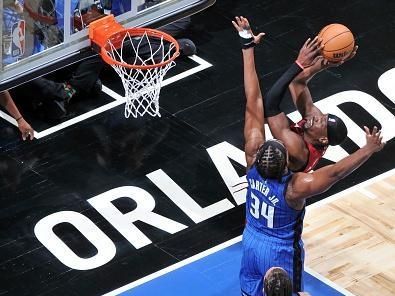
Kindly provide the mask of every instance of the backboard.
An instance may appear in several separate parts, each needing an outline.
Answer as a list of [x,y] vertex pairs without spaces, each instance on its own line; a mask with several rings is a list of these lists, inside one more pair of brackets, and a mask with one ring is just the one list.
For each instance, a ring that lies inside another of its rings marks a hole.
[[0,91],[14,87],[63,67],[82,60],[96,54],[90,47],[91,43],[88,37],[88,29],[84,24],[80,14],[91,8],[93,4],[100,9],[100,13],[107,14],[112,13],[118,22],[125,27],[146,27],[155,28],[198,12],[214,4],[216,0],[100,0],[2,0],[0,4],[0,21],[2,25],[0,32]]

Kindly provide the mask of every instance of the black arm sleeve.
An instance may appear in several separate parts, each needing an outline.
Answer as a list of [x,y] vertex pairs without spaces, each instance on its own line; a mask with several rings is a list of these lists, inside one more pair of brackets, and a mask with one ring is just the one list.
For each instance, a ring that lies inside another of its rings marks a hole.
[[280,106],[281,101],[288,87],[291,82],[302,70],[296,63],[293,63],[288,69],[275,83],[270,89],[266,95],[264,99],[265,117],[271,117],[281,113]]

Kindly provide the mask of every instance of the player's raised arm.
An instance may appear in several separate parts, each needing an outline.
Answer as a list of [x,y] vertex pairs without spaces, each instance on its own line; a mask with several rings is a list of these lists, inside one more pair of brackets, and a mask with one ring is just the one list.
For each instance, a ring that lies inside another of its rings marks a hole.
[[309,81],[318,73],[322,71],[331,67],[337,67],[341,65],[345,62],[351,59],[355,56],[359,46],[355,46],[351,54],[344,59],[336,62],[332,62],[328,60],[321,56],[309,67],[305,68],[302,72],[297,75],[289,85],[289,89],[294,103],[303,118],[309,117],[317,115],[322,115],[322,112],[314,105],[313,101],[312,96],[308,87]]
[[303,140],[298,135],[291,131],[288,119],[284,113],[280,109],[280,104],[288,87],[288,86],[293,79],[306,68],[310,67],[318,58],[320,50],[320,41],[317,37],[312,40],[309,37],[306,41],[299,52],[298,58],[296,60],[287,70],[275,83],[268,92],[265,97],[265,117],[274,138],[281,140],[287,148],[291,156],[298,154],[298,152],[304,144]]
[[239,34],[242,48],[243,60],[244,82],[246,101],[244,133],[245,143],[245,153],[247,164],[247,169],[252,166],[257,151],[260,146],[265,141],[264,122],[264,111],[262,94],[260,89],[259,80],[256,72],[254,52],[254,46],[259,43],[264,35],[264,33],[261,33],[255,36],[252,32],[248,20],[241,16],[235,18],[235,21],[232,21],[233,25]]
[[316,115],[320,115],[324,114],[314,105],[313,101],[312,96],[308,87],[308,83],[313,76],[317,73],[324,69],[324,60],[321,56],[312,66],[305,69],[295,77],[289,85],[289,89],[295,106],[303,118],[310,117]]
[[371,133],[365,125],[366,141],[366,145],[361,148],[352,154],[346,157],[334,164],[321,168],[310,174],[304,173],[296,173],[293,178],[288,187],[286,197],[290,200],[298,200],[307,198],[325,192],[337,182],[347,176],[362,165],[364,163],[376,152],[381,151],[385,144],[382,140],[381,132],[375,126]]
[[[351,59],[356,55],[359,46],[354,46],[350,54],[348,54],[342,59],[330,59],[331,55],[338,53],[343,57],[343,53],[348,51],[350,43],[354,44],[354,38],[349,29],[339,24],[333,24],[323,28],[318,36],[321,40],[321,58],[315,62],[312,66],[305,69],[293,80],[289,87],[294,103],[303,118],[319,115],[322,115],[321,111],[314,105],[310,92],[307,86],[308,82],[312,79],[315,74],[330,67],[337,67]],[[339,30],[345,30],[346,35],[339,34]],[[330,50],[326,50],[326,46],[330,46]],[[338,46],[339,50],[333,50]]]
[[[304,67],[302,71],[290,82],[289,87],[290,92],[295,106],[301,114],[302,118],[306,118],[308,116],[318,115],[322,115],[322,112],[314,105],[312,97],[309,89],[307,85],[310,79],[317,73],[321,71],[325,68],[325,61],[323,57],[318,55],[312,62],[310,66]],[[320,53],[323,47],[321,39],[317,35],[314,39],[318,42],[314,45],[318,48]],[[299,56],[301,55],[302,51],[301,49]]]

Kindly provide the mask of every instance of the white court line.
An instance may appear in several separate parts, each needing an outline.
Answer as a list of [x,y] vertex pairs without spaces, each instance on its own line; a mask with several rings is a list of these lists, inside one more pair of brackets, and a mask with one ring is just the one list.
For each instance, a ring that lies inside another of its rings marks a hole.
[[182,267],[205,257],[228,247],[237,243],[241,241],[242,237],[241,235],[237,237],[223,243],[200,253],[193,256],[170,266],[149,275],[126,285],[119,288],[103,295],[104,296],[110,296],[117,295],[128,290],[152,280]]
[[386,188],[391,190],[395,190],[395,186],[385,181],[381,181],[380,185],[381,185]]
[[322,282],[336,290],[341,293],[345,296],[354,296],[354,294],[343,288],[337,284],[331,281],[320,274],[316,272],[310,268],[306,266],[304,268],[307,273],[318,279]]
[[395,78],[394,80],[395,74],[395,68],[392,68],[380,76],[378,80],[378,86],[382,93],[394,103],[395,103]]
[[116,100],[123,103],[126,102],[126,98],[122,96],[116,92],[103,85],[102,90],[105,93]]
[[212,66],[212,64],[211,64],[199,57],[195,55],[188,57],[200,65],[198,66],[197,66],[167,79],[162,82],[162,86],[165,86],[179,80],[192,75],[196,73],[206,69]]
[[[115,101],[104,105],[85,113],[54,126],[50,128],[44,130],[40,132],[34,131],[35,138],[39,139],[49,135],[70,126],[106,111],[118,106],[126,102],[126,99],[122,96],[103,85],[102,91],[113,98]],[[189,57],[190,59],[199,64],[199,65],[162,81],[162,87],[163,87],[206,69],[213,65],[199,57],[195,55]],[[17,123],[14,118],[13,118],[4,112],[0,110],[0,117],[17,127],[18,127]]]
[[17,128],[18,126],[18,125],[15,119],[6,113],[0,110],[0,118],[2,118],[12,124],[16,126]]
[[[214,253],[241,241],[242,235],[237,237],[198,254],[172,265],[142,278],[103,295],[104,296],[110,296],[117,295],[161,276],[177,269]],[[353,186],[343,191],[316,202],[308,206],[308,208],[313,208],[321,206],[343,197],[352,191],[358,191],[362,188],[364,188],[378,181],[386,178],[395,174],[395,169],[386,172],[375,177]],[[305,265],[305,271],[339,292],[347,296],[353,296],[353,294],[324,277]]]
[[357,191],[360,193],[361,193],[370,199],[375,200],[373,199],[377,199],[378,196],[373,193],[365,188],[362,188]]
[[[70,119],[55,126],[54,126],[36,134],[35,133],[35,138],[39,139],[49,135],[70,126],[87,119],[101,113],[113,108],[117,106],[122,104],[123,102],[119,100],[114,101],[87,112],[83,114],[76,117]],[[105,87],[104,85],[103,88]]]

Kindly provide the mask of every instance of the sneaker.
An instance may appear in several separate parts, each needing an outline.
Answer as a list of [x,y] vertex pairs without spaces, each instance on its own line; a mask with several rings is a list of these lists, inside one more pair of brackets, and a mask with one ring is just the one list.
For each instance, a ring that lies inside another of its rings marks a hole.
[[66,83],[62,83],[63,88],[61,94],[62,99],[58,99],[56,98],[46,103],[47,118],[53,120],[59,120],[64,118],[67,114],[67,107],[70,102],[71,99],[75,96],[77,92],[70,84]]
[[66,103],[68,104],[73,96],[78,92],[69,84],[65,83],[63,83],[64,92],[66,97],[65,98]]
[[180,39],[178,39],[177,42],[179,43],[180,49],[180,56],[191,56],[195,54],[196,54],[196,47],[192,40],[184,38]]

